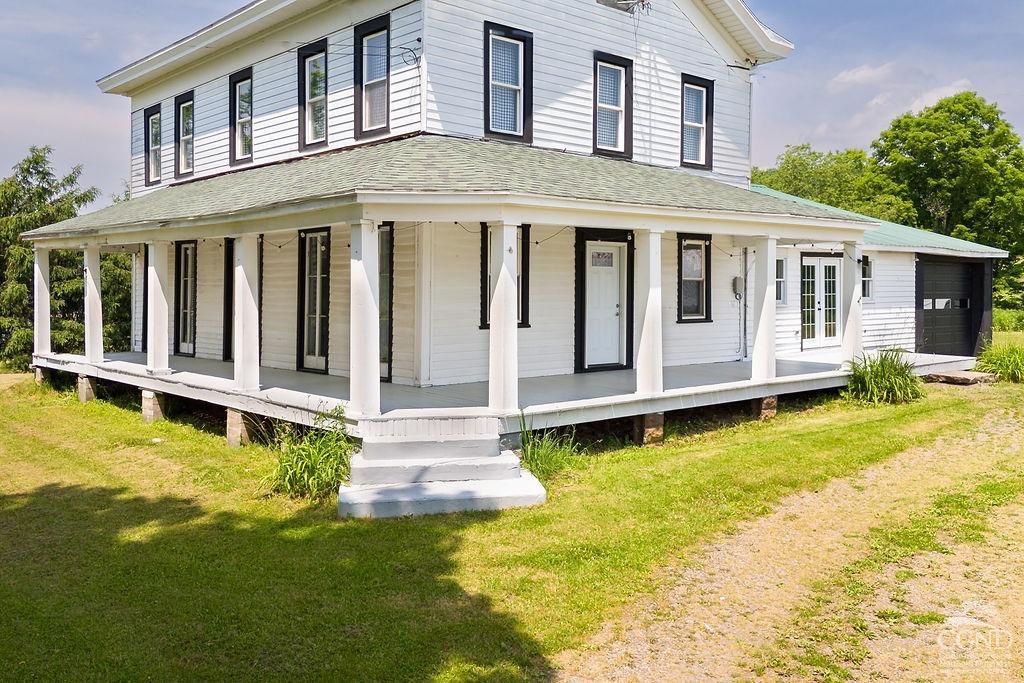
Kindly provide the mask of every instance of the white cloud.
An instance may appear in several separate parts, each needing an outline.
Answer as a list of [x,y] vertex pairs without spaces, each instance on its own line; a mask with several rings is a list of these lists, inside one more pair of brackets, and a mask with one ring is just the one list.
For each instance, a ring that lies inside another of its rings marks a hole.
[[17,134],[0,136],[0,176],[7,175],[10,168],[24,157],[30,145],[50,145],[55,149],[52,158],[58,173],[64,173],[78,163],[84,166],[82,185],[97,185],[103,194],[97,205],[109,204],[109,196],[119,191],[121,178],[128,178],[130,159],[129,134],[129,103],[123,98],[100,94],[47,93],[23,87],[0,85],[0,118],[6,129]]
[[934,88],[920,94],[909,104],[909,111],[918,112],[925,108],[934,105],[941,99],[975,88],[969,79],[960,79],[951,83]]
[[894,70],[894,62],[889,62],[876,66],[865,64],[849,69],[843,70],[831,78],[827,85],[827,90],[831,93],[840,92],[851,87],[867,86],[884,84],[892,79]]

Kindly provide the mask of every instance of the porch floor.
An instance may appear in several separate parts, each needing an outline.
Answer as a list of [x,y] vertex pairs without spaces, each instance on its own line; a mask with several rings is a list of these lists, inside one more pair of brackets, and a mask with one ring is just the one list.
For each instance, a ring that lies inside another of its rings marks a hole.
[[[636,396],[634,370],[623,370],[519,379],[520,408],[539,427],[686,408],[846,385],[846,373],[842,371],[838,350],[821,350],[777,359],[777,378],[766,382],[751,382],[751,363],[740,361],[671,366],[664,369],[665,392],[657,396]],[[151,376],[146,371],[145,353],[110,353],[101,364],[90,364],[82,355],[56,354],[36,358],[36,365],[92,376],[297,421],[309,421],[310,415],[347,404],[350,384],[346,377],[261,367],[261,389],[256,392],[239,392],[233,388],[233,363],[206,359],[171,357],[171,375]],[[382,383],[381,402],[383,418],[487,414],[488,382],[475,382],[431,387],[419,387]],[[909,354],[920,373],[973,368],[974,358],[923,354]],[[504,415],[505,429],[515,431],[519,415]]]

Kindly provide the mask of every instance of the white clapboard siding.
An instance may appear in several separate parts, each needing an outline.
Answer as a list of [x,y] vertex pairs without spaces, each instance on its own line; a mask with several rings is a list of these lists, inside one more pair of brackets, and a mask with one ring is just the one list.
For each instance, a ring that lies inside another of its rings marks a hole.
[[328,360],[331,374],[347,376],[350,368],[351,272],[350,226],[346,225],[332,226],[331,235],[330,296],[329,309],[329,331]]
[[519,330],[519,350],[520,370],[523,377],[574,373],[575,353],[574,333],[575,325],[575,230],[557,226],[538,225],[531,228],[530,274],[530,327]]
[[197,287],[196,336],[196,357],[219,360],[223,359],[224,287],[224,251],[223,240],[199,240],[197,247]]
[[[592,152],[593,52],[598,49],[634,60],[634,160],[673,168],[680,165],[681,73],[715,80],[714,176],[726,181],[744,185],[749,177],[749,136],[750,86],[747,71],[727,66],[740,63],[738,57],[730,54],[698,9],[689,3],[660,2],[649,15],[634,19],[620,10],[599,5],[592,0],[570,0],[556,4],[535,0],[513,3],[485,0],[470,4],[448,0],[426,0],[427,128],[430,132],[476,137],[483,136],[483,22],[492,21],[532,32],[534,41],[533,102],[534,145],[585,153]],[[709,34],[718,48],[705,38]]]
[[411,385],[414,381],[415,369],[415,325],[416,303],[415,281],[416,263],[416,232],[414,224],[398,222],[395,226],[394,245],[394,288],[393,301],[392,382]]
[[132,336],[131,347],[133,352],[143,352],[143,346],[142,342],[144,322],[144,285],[145,273],[143,252],[132,253],[131,292],[131,324]]
[[[193,90],[195,111],[195,145],[194,178],[229,171],[229,75],[250,65],[253,70],[253,164],[267,163],[298,156],[298,45],[328,37],[328,147],[341,148],[357,144],[354,135],[353,72],[354,26],[391,9],[391,44],[390,131],[380,137],[404,135],[422,129],[421,67],[423,18],[422,1],[381,3],[367,0],[330,5],[322,11],[263,36],[257,44],[249,45],[180,73],[133,98],[131,188],[134,197],[174,182],[174,95]],[[163,106],[163,183],[147,189],[144,174],[143,110],[160,96]],[[238,61],[246,54],[250,61]]]
[[873,290],[871,299],[863,302],[864,347],[869,349],[891,347],[915,350],[915,295],[916,256],[912,253],[882,252],[866,252],[873,264]]
[[733,294],[732,279],[743,275],[742,248],[733,246],[731,238],[715,236],[712,241],[710,274],[712,291],[712,322],[678,323],[678,263],[677,236],[672,233],[665,233],[662,244],[663,346],[664,365],[669,366],[740,360],[743,356],[742,333],[743,305]]
[[799,352],[801,348],[801,330],[800,273],[801,256],[799,249],[778,249],[777,256],[786,260],[786,294],[784,302],[777,302],[776,317],[776,346],[778,354],[789,354]]
[[282,369],[296,369],[298,246],[298,231],[266,234],[263,241],[262,320],[262,365]]

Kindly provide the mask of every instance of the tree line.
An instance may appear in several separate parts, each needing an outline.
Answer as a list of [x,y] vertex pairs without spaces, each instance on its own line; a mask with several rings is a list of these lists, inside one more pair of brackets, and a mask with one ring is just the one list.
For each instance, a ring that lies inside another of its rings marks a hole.
[[788,146],[772,169],[754,168],[753,181],[781,191],[862,214],[1004,249],[1010,253],[1010,259],[995,262],[995,304],[1005,308],[1024,309],[1022,284],[1024,247],[1024,151],[1020,138],[998,108],[974,92],[964,92],[944,99],[918,113],[907,113],[895,119],[872,144],[869,151],[858,149],[822,152],[805,145]]

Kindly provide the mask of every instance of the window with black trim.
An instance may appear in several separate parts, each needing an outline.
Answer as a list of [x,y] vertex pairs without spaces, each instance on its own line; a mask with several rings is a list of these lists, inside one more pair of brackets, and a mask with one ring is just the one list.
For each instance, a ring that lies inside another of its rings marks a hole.
[[299,292],[298,351],[297,366],[300,370],[327,373],[329,321],[330,257],[330,228],[323,228],[299,232]]
[[390,15],[385,15],[356,26],[354,36],[355,134],[356,139],[389,132],[390,46]]
[[632,158],[633,92],[633,65],[631,60],[600,52],[595,52],[594,70],[593,119],[593,150],[595,154],[625,158]]
[[175,243],[175,355],[195,356],[197,284],[196,280],[197,268],[197,241],[183,241]]
[[253,157],[253,86],[252,67],[234,73],[229,79],[230,88],[229,92],[230,124],[229,154],[230,164],[234,165],[250,161]]
[[861,261],[862,275],[862,300],[871,300],[873,291],[873,263],[868,255],[864,254]]
[[175,178],[187,178],[193,174],[194,160],[194,96],[192,91],[176,96],[175,102]]
[[777,303],[785,304],[787,298],[786,275],[786,258],[778,258],[775,264],[775,299]]
[[677,260],[678,266],[677,294],[678,300],[677,323],[702,322],[711,322],[711,275],[710,271],[711,255],[711,237],[707,235],[693,235],[679,233],[678,238]]
[[143,114],[145,158],[145,182],[147,186],[160,183],[162,176],[162,137],[161,104],[156,104],[144,110]]
[[484,112],[485,134],[491,137],[532,143],[532,116],[533,84],[532,66],[533,56],[533,37],[532,33],[486,21],[485,26],[484,70]]
[[[531,225],[520,225],[518,229],[518,247],[517,251],[518,261],[517,283],[518,321],[520,328],[529,328],[530,235]],[[485,223],[481,223],[480,263],[481,281],[480,285],[481,313],[480,329],[489,329],[490,303],[495,284],[492,272],[492,261],[490,251],[490,242],[493,230]]]
[[328,78],[327,51],[328,43],[326,38],[298,49],[298,98],[299,120],[299,148],[306,149],[326,145],[328,133],[327,120],[327,100]]
[[681,166],[710,170],[713,166],[713,124],[714,102],[714,81],[684,74],[682,78],[681,162]]
[[222,332],[222,360],[226,362],[233,360],[234,309],[234,262],[235,240],[231,238],[224,238],[223,243],[223,304],[222,319],[223,323]]

